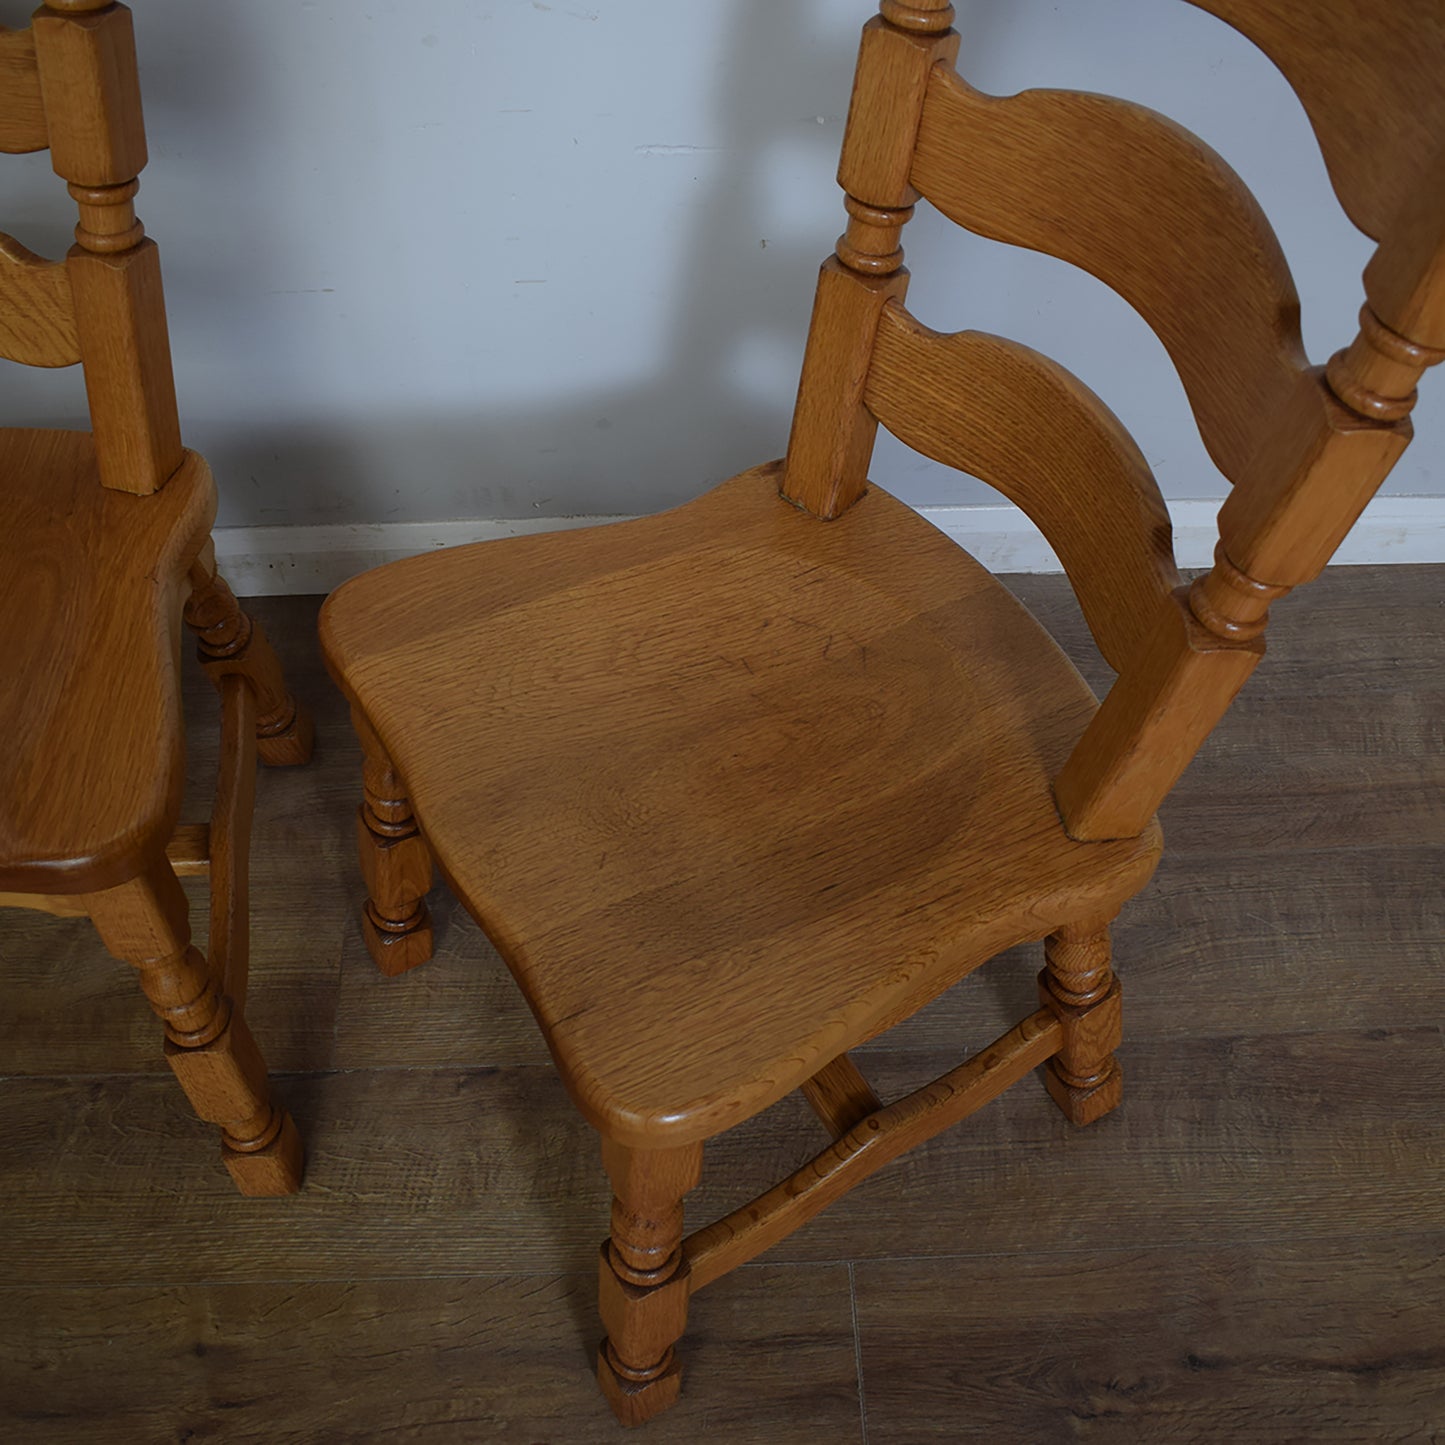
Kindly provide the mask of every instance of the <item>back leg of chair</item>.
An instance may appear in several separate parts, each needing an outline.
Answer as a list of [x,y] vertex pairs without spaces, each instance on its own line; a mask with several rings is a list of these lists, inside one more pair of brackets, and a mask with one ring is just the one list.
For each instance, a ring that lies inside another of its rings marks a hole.
[[302,765],[311,758],[315,728],[310,714],[288,691],[280,664],[259,623],[242,610],[229,586],[216,569],[212,544],[208,541],[191,570],[192,593],[185,609],[185,622],[197,634],[199,660],[219,689],[223,677],[238,673],[246,678],[256,698],[257,749],[260,760],[271,766]]
[[220,989],[204,957],[190,942],[187,900],[171,867],[163,860],[136,879],[83,900],[109,952],[138,969],[142,989],[165,1029],[165,1056],[199,1118],[221,1126],[224,1161],[242,1195],[273,1196],[292,1193],[300,1186],[304,1152],[291,1116],[272,1102],[264,1061],[239,1008]]
[[1122,1015],[1120,985],[1112,970],[1108,921],[1064,926],[1048,937],[1045,944],[1046,966],[1038,978],[1041,1003],[1058,1017],[1063,1027],[1063,1046],[1045,1067],[1045,1083],[1049,1093],[1073,1124],[1087,1125],[1117,1107],[1122,1099],[1122,1072],[1113,1052],[1121,1042]]
[[367,719],[354,707],[352,720],[363,750],[363,801],[358,813],[357,836],[360,862],[368,893],[362,920],[363,935],[372,958],[383,974],[396,976],[428,960],[433,952],[433,929],[425,898],[433,879],[432,859],[415,817],[405,787]]

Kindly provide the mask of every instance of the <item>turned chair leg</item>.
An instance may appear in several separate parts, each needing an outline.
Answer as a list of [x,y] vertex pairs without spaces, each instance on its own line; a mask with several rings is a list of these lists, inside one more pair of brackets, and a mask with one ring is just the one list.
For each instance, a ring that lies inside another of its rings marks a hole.
[[299,1135],[289,1115],[271,1102],[265,1063],[238,1007],[220,990],[206,961],[190,941],[187,900],[173,871],[164,860],[139,877],[105,892],[86,896],[85,904],[108,951],[138,969],[142,990],[164,1025],[166,1058],[199,1118],[221,1126],[223,1159],[240,1193],[252,1196],[292,1194],[300,1185],[304,1157]]
[[689,1296],[689,1271],[682,1253],[684,1195],[697,1184],[701,1172],[702,1144],[650,1151],[626,1148],[603,1138],[602,1157],[614,1189],[610,1237],[603,1242],[599,1278],[599,1309],[607,1334],[599,1349],[597,1380],[621,1423],[639,1425],[674,1404],[680,1391],[681,1369],[673,1347],[685,1329]]
[[382,973],[396,976],[430,959],[433,949],[433,931],[425,896],[432,886],[432,859],[412,811],[405,787],[365,717],[354,707],[351,716],[364,753],[363,774],[364,797],[358,815],[357,837],[361,868],[369,895],[363,911],[362,930],[370,954]]
[[256,736],[259,759],[271,766],[302,765],[311,758],[315,727],[310,713],[288,692],[281,666],[261,626],[242,610],[229,586],[216,570],[213,545],[209,539],[190,571],[192,591],[184,611],[185,622],[198,636],[198,659],[219,690],[225,676],[241,673],[247,680],[256,698]]
[[1066,926],[1046,938],[1046,966],[1038,978],[1041,1003],[1055,1014],[1063,1027],[1063,1047],[1046,1065],[1045,1082],[1048,1092],[1072,1123],[1085,1126],[1113,1110],[1122,1101],[1122,1072],[1113,1052],[1121,1043],[1121,989],[1111,967],[1111,947],[1108,923]]

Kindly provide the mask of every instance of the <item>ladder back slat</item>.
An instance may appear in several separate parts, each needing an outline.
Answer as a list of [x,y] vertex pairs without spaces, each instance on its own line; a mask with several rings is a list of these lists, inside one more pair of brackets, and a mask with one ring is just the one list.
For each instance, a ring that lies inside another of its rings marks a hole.
[[1067,572],[1089,626],[1107,661],[1118,671],[1141,653],[1180,580],[1175,565],[1168,511],[1148,464],[1123,426],[1098,397],[1061,366],[1020,344],[975,331],[942,335],[922,326],[895,302],[883,309],[864,398],[875,418],[916,451],[982,479],[1020,507],[1041,530]]
[[941,66],[932,73],[914,160],[913,185],[957,224],[993,239],[1047,253],[1088,271],[1129,301],[1165,345],[1178,371],[1209,454],[1230,481],[1236,481],[1279,408],[1307,382],[1296,291],[1277,238],[1255,200],[1224,161],[1191,133],[1150,110],[1115,98],[1065,91],[1027,91],[1011,97],[986,96]]
[[47,130],[33,34],[30,29],[8,29],[0,26],[0,152],[23,153],[41,150],[47,146]]
[[1309,117],[1340,203],[1353,222],[1372,239],[1382,239],[1438,155],[1445,128],[1445,7],[1436,0],[1195,0],[1189,0],[1252,40],[1286,77]]
[[0,355],[8,360],[38,367],[64,367],[80,362],[81,357],[70,284],[64,263],[46,261],[7,235],[0,234]]

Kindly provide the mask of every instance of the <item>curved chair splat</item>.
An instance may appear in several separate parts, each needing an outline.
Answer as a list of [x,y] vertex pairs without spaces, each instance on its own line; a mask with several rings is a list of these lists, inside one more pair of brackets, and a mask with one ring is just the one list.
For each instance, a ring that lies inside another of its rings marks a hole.
[[1081,92],[1034,90],[1007,97],[988,96],[941,67],[931,77],[912,171],[913,186],[952,220],[991,239],[1047,253],[1092,273],[1131,304],[1161,340],[1178,370],[1208,452],[1229,481],[1236,481],[1271,422],[1296,391],[1310,385],[1300,333],[1298,296],[1276,235],[1252,195],[1225,162],[1189,131],[1136,103]]
[[984,480],[1016,504],[1035,522],[1060,558],[1102,653],[1120,671],[1145,643],[1159,611],[1179,584],[1168,512],[1151,471],[1132,438],[1102,401],[1062,366],[1020,344],[980,332],[936,333],[922,325],[895,302],[884,308],[864,399],[875,418],[918,452]]

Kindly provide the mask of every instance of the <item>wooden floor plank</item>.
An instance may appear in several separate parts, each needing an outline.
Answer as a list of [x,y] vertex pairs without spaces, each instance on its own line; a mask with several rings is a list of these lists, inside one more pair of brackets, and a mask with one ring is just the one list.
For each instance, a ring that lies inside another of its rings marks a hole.
[[[236,1197],[216,1160],[209,1132],[191,1118],[176,1087],[163,1077],[65,1082],[17,1079],[0,1084],[0,1194],[8,1200],[0,1277],[33,1285],[121,1284],[188,1280],[330,1279],[511,1270],[585,1270],[603,1231],[608,1204],[595,1143],[549,1068],[518,1066],[492,1070],[369,1070],[283,1079],[281,1087],[310,1143],[307,1188],[294,1199],[258,1202]],[[970,1120],[896,1163],[768,1256],[778,1262],[856,1259],[896,1254],[1026,1253],[1044,1239],[1054,1248],[1099,1249],[1123,1231],[1139,1243],[1252,1240],[1353,1230],[1360,1235],[1440,1224],[1445,1056],[1435,1027],[1400,1032],[1191,1040],[1136,1045],[1125,1053],[1126,1101],[1121,1112],[1083,1131],[1071,1127],[1030,1080]],[[688,1217],[698,1224],[769,1185],[826,1142],[807,1108],[796,1099],[715,1142]],[[944,1070],[949,1057],[891,1054],[869,1061],[869,1076],[886,1099]]]
[[[1005,1440],[1428,1439],[1415,1422],[1445,1418],[1439,1399],[1445,1070],[1445,634],[1441,568],[1340,569],[1278,610],[1268,660],[1166,809],[1166,863],[1115,928],[1126,993],[1125,1106],[1085,1131],[1070,1128],[1032,1080],[883,1173],[750,1269],[699,1296],[683,1407],[647,1428],[660,1439],[857,1439],[846,1261],[856,1261],[871,1442],[974,1437]],[[487,941],[439,890],[436,960],[400,980],[379,977],[360,946],[352,836],[360,757],[313,640],[317,599],[278,598],[254,605],[319,724],[314,764],[261,775],[253,863],[256,900],[251,1018],[311,1149],[306,1190],[290,1201],[240,1200],[161,1059],[155,1027],[127,971],[105,958],[88,924],[0,910],[0,1279],[0,1437],[26,1440],[313,1439],[385,1428],[400,1438],[616,1439],[590,1381],[593,1265],[608,1206],[594,1138],[564,1095],[527,1011]],[[940,1072],[1034,1007],[1035,948],[999,960],[859,1056],[885,1098]],[[688,1216],[698,1224],[772,1182],[824,1142],[812,1113],[796,1097],[714,1144]],[[215,768],[214,692],[187,667],[191,812],[203,811]],[[1062,578],[1014,581],[1100,686]],[[197,935],[205,933],[204,888],[189,883]],[[786,1432],[819,1411],[821,1432]]]
[[[1404,1021],[1445,1022],[1445,894],[1434,880],[1445,874],[1445,853],[1425,846],[1360,851],[1284,852],[1272,855],[1180,857],[1167,852],[1153,883],[1123,910],[1113,928],[1115,961],[1124,985],[1124,1028],[1128,1044],[1169,1038],[1388,1029]],[[1034,1009],[1042,947],[1030,944],[995,960],[862,1052],[978,1047]]]
[[[290,1442],[421,1438],[457,1442],[613,1442],[622,1434],[591,1377],[599,1324],[593,1273],[392,1280],[331,1284],[185,1285],[151,1288],[0,1291],[0,1436],[31,1445],[118,1445],[160,1440]],[[649,1442],[768,1440],[783,1445],[859,1441],[861,1429],[849,1279],[846,1266],[747,1269],[694,1300],[684,1366],[683,1403],[646,1430]]]
[[1278,1442],[1436,1442],[1445,1416],[1445,1234],[1358,1241],[1351,1239],[1213,1249],[1115,1250],[1066,1255],[1044,1252],[1020,1259],[960,1261],[947,1268],[920,1261],[863,1263],[855,1272],[869,1440],[878,1445],[966,1438],[1048,1445],[1054,1442],[1274,1441]]

